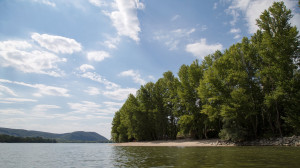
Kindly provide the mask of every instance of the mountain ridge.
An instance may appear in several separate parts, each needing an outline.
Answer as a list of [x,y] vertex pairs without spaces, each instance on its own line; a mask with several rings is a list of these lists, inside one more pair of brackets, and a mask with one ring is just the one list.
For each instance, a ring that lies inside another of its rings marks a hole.
[[109,140],[103,136],[95,132],[76,131],[68,133],[61,133],[63,134],[56,133],[52,133],[40,131],[30,130],[20,129],[16,129],[0,127],[0,134],[8,135],[12,136],[21,137],[39,137],[51,139],[55,139],[59,142],[108,142]]

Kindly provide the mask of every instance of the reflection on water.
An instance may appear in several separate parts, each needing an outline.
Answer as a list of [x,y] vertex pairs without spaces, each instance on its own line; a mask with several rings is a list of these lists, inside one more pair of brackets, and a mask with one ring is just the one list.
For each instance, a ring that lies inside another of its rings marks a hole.
[[298,167],[300,164],[300,148],[294,147],[122,147],[114,147],[112,153],[115,160],[113,162],[115,167]]
[[106,168],[119,167],[194,167],[262,167],[299,167],[300,163],[300,147],[129,147],[113,146],[109,144],[25,144],[10,144],[0,143],[0,167],[7,168],[22,168],[20,167],[41,168],[57,167],[64,168],[95,168],[102,167]]

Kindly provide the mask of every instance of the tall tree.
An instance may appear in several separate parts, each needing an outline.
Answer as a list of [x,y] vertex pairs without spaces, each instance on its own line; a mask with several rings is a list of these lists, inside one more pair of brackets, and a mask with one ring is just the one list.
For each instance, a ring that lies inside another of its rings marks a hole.
[[291,101],[291,97],[290,90],[291,92],[290,84],[298,67],[295,65],[295,61],[299,61],[299,40],[297,28],[292,26],[289,22],[292,16],[291,11],[287,9],[283,2],[276,2],[267,10],[265,10],[257,21],[257,24],[260,28],[254,36],[253,38],[256,45],[261,62],[258,73],[258,77],[260,78],[264,94],[264,108],[265,114],[268,119],[270,127],[273,133],[277,133],[281,136],[283,135],[282,130],[282,116],[285,116],[289,108],[285,103]]

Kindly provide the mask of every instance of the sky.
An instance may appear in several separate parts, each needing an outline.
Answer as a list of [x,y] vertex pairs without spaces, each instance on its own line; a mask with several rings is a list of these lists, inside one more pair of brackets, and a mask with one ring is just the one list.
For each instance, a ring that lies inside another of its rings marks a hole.
[[[181,64],[190,65],[196,58],[201,62],[204,56],[213,53],[217,50],[223,51],[235,43],[240,42],[243,37],[250,37],[258,28],[255,24],[255,19],[275,1],[271,0],[213,0],[207,1],[199,0],[59,0],[0,0],[0,127],[34,130],[58,133],[63,133],[75,131],[91,131],[96,132],[110,139],[111,123],[115,112],[119,110],[129,94],[135,94],[140,87],[148,82],[156,82],[167,71],[172,71],[176,76]],[[294,16],[290,23],[300,28],[300,13],[297,0],[286,0],[285,3]]]

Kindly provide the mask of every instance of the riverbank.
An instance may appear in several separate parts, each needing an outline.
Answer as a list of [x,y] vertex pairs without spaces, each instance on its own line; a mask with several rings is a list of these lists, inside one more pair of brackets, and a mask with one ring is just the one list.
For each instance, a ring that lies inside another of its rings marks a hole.
[[235,143],[230,141],[225,141],[218,139],[214,139],[194,140],[189,139],[177,140],[173,140],[163,141],[165,140],[157,141],[149,141],[139,142],[135,142],[115,143],[111,145],[116,146],[154,146],[185,147],[190,147],[221,146],[300,146],[300,136],[291,136],[293,137],[273,138],[267,139],[263,139],[252,141],[248,141],[239,143]]

